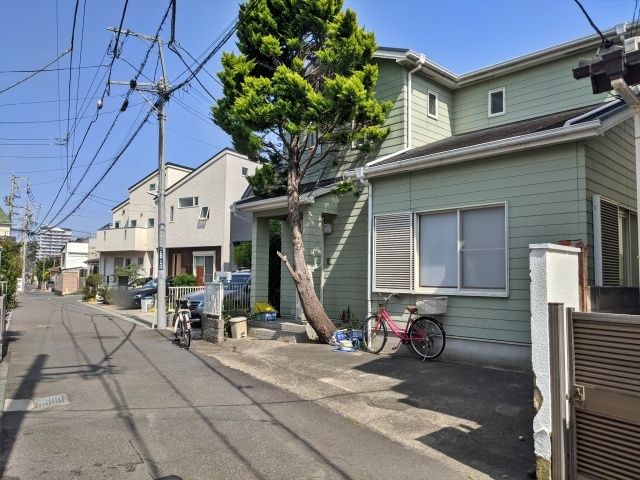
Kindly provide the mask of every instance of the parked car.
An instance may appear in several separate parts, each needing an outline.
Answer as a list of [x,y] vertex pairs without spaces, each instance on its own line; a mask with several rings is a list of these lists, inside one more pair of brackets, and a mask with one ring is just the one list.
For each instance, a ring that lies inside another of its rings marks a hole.
[[200,290],[198,291],[189,293],[181,298],[181,303],[185,303],[191,314],[191,318],[195,320],[201,319],[204,315],[204,302],[205,290]]
[[[238,272],[231,273],[229,281],[224,284],[223,289],[224,300],[226,308],[248,308],[249,304],[251,277],[250,272]],[[204,302],[205,290],[199,290],[185,295],[180,299],[187,307],[190,310],[192,319],[201,319],[204,315]]]
[[[157,291],[157,278],[153,278],[137,288],[132,289],[121,292],[119,290],[116,296],[116,300],[117,305],[123,308],[128,308],[133,309],[142,307],[140,300],[145,297],[156,295]],[[168,287],[173,285],[171,278],[167,278],[166,283]]]

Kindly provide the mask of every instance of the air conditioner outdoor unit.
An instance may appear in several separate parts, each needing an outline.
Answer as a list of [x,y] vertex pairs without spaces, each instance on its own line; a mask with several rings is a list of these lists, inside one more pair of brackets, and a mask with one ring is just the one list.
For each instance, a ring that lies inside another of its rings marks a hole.
[[640,50],[640,36],[636,36],[624,40],[624,47],[625,53],[629,53],[634,52]]

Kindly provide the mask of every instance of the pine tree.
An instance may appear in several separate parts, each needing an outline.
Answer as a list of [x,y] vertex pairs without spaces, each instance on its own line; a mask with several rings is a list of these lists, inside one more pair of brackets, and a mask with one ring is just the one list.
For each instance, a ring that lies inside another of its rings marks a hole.
[[[283,261],[294,281],[305,316],[322,341],[327,342],[334,328],[315,292],[305,261],[305,249],[302,235],[300,203],[301,186],[310,169],[328,162],[336,163],[345,158],[344,152],[353,146],[362,151],[370,150],[389,133],[383,124],[391,106],[390,102],[380,102],[374,97],[378,71],[371,59],[377,47],[373,33],[360,28],[353,10],[343,10],[343,0],[249,0],[240,6],[237,47],[240,53],[224,53],[222,60],[223,70],[219,74],[223,87],[224,96],[212,109],[215,122],[231,135],[235,148],[251,158],[267,164],[252,179],[258,193],[269,194],[286,193],[293,254],[292,262],[282,255]],[[284,168],[286,174],[280,184],[272,165]]]

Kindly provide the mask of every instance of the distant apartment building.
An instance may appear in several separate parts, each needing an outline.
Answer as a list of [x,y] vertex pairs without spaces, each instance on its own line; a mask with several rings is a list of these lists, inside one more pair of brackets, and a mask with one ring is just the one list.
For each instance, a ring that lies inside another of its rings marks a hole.
[[50,257],[59,257],[65,244],[71,240],[71,230],[63,228],[45,226],[40,229],[36,235],[36,237],[38,244],[38,250],[36,254],[36,259],[42,259]]

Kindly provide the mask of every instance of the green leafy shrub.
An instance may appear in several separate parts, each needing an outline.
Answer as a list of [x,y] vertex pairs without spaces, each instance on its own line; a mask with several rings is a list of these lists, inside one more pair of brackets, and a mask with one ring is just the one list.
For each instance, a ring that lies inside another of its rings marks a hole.
[[233,248],[233,257],[235,263],[239,269],[246,269],[251,268],[252,256],[252,245],[251,241],[246,241],[235,244]]
[[97,274],[92,274],[86,277],[85,284],[83,288],[83,301],[88,301],[95,300],[98,290],[99,286],[101,285],[102,279],[101,275]]
[[176,286],[195,286],[196,284],[196,278],[194,275],[185,273],[180,275],[173,277],[172,283]]
[[142,265],[132,263],[132,264],[125,266],[116,268],[114,271],[115,276],[120,277],[127,277],[130,281],[139,278]]
[[107,286],[103,285],[99,287],[98,288],[97,292],[100,297],[102,302],[107,304],[110,302],[111,296],[111,292]]

